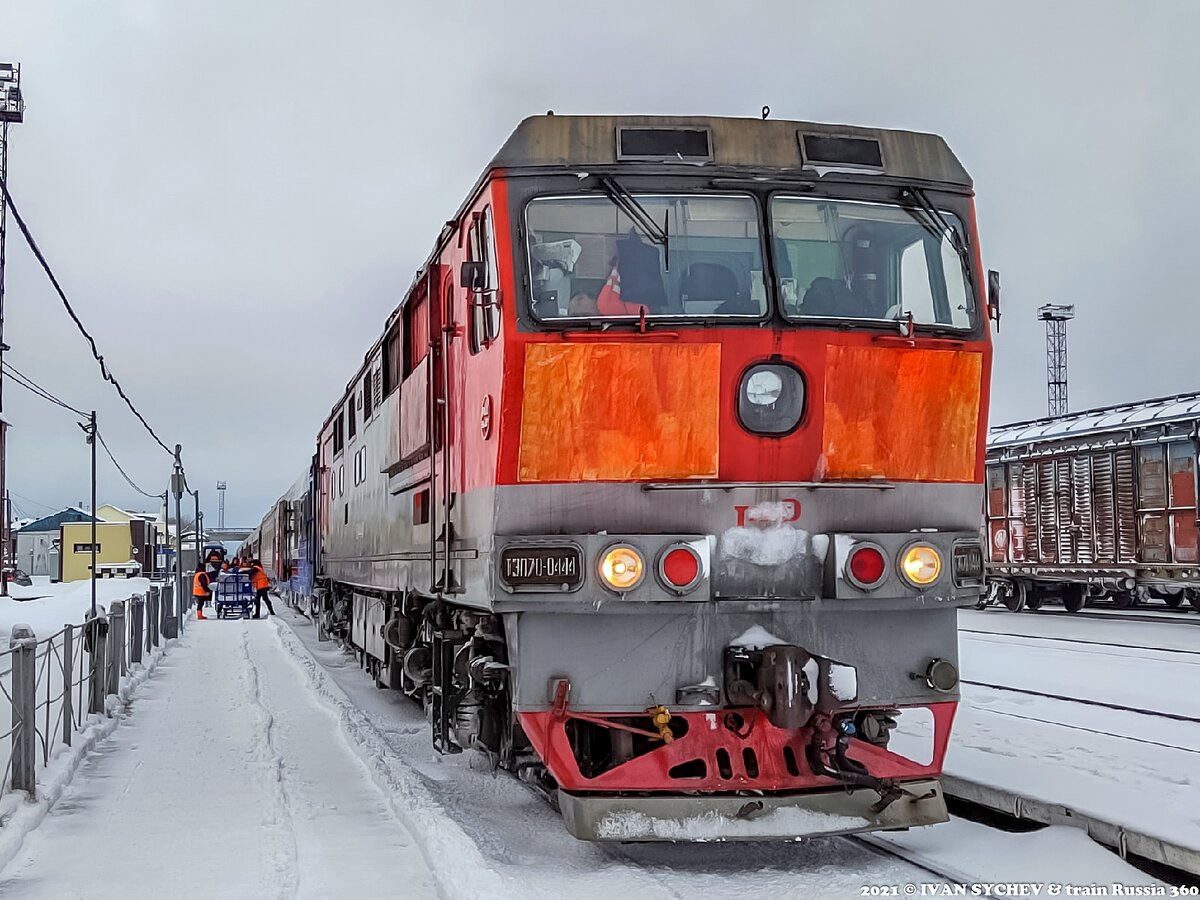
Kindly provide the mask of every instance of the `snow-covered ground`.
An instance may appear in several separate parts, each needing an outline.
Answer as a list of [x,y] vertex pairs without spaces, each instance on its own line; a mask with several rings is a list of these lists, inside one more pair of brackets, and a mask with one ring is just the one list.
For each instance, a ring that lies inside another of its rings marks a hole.
[[[47,729],[44,706],[38,715],[38,748],[40,752],[47,730],[53,735],[61,734],[61,726],[54,723],[60,714],[63,683],[61,637],[51,641],[66,624],[81,626],[91,606],[90,581],[50,584],[48,578],[38,577],[32,587],[10,586],[14,596],[0,599],[0,652],[7,651],[13,627],[18,624],[30,627],[39,642],[35,664],[37,683],[36,699],[38,703],[50,702],[50,721]],[[135,593],[145,593],[149,587],[149,580],[140,579],[105,579],[97,581],[97,611],[106,611],[113,600],[126,600]],[[0,722],[11,722],[11,695],[12,689],[11,656],[0,656]],[[81,631],[76,631],[74,645],[73,680],[78,680],[83,672],[82,663],[86,662]],[[72,693],[76,711],[84,708],[86,689],[76,686]],[[3,739],[0,743],[0,770],[9,763],[10,741]],[[52,755],[60,752],[51,739],[49,748]],[[35,595],[38,599],[18,599]]]
[[333,717],[307,690],[300,674],[284,652],[269,621],[194,622],[138,695],[121,726],[81,768],[71,786],[0,877],[0,896],[119,898],[169,896],[174,898],[327,897],[437,897],[434,879],[412,836],[390,811],[362,765],[338,737]]
[[[1186,846],[1200,848],[1200,806],[1196,803],[1200,777],[1200,724],[987,688],[965,685],[945,768],[949,774],[1058,804]],[[1200,718],[1200,698],[1195,689],[1200,663],[1200,626],[1116,621],[972,611],[960,611],[960,650],[963,679]]]
[[[930,873],[872,853],[857,839],[825,838],[794,844],[588,844],[569,837],[555,811],[513,779],[494,775],[475,756],[439,757],[432,753],[428,726],[416,706],[393,692],[377,690],[352,659],[329,644],[319,644],[308,621],[286,612],[280,638],[305,668],[313,688],[339,710],[344,732],[371,764],[378,782],[406,798],[417,835],[432,834],[438,854],[454,853],[483,870],[499,875],[506,896],[525,898],[633,896],[743,898],[752,894],[785,898],[860,896],[864,885],[937,883]],[[1087,883],[1097,878],[1132,884],[1155,883],[1078,833],[1065,828],[1023,835],[1002,835],[968,822],[959,822],[873,839],[941,872],[961,873],[963,879]]]
[[[869,885],[942,884],[930,869],[967,881],[1153,884],[1075,829],[1058,828],[1022,835],[1003,834],[965,821],[868,839],[829,838],[788,844],[589,844],[571,838],[555,812],[521,783],[490,770],[477,754],[436,757],[421,710],[394,692],[379,690],[348,655],[318,640],[307,620],[287,610],[278,620],[192,622],[127,709],[114,733],[87,759],[44,821],[0,874],[0,896],[125,898],[144,896],[201,897],[334,897],[593,898],[857,897]],[[1062,746],[1020,747],[1020,733],[989,732],[1008,711],[992,696],[968,696],[951,754],[967,767],[976,752],[1002,760],[1014,745],[1024,757],[1058,758],[1058,777],[1068,770]],[[1080,730],[1077,755],[1095,770],[1100,737]],[[982,649],[964,643],[964,672],[994,650],[994,641]],[[1127,785],[1139,759],[1126,747],[1120,762]],[[1110,793],[1115,783],[1095,781],[1091,790]],[[1001,695],[1004,703],[1019,704],[1024,695]],[[912,864],[875,848],[902,852]]]
[[[31,587],[10,584],[11,597],[7,599],[0,598],[0,647],[6,649],[13,624],[26,624],[32,627],[37,637],[41,639],[60,630],[66,624],[80,625],[91,606],[91,581],[51,584],[46,576],[35,576]],[[107,611],[112,601],[129,599],[134,593],[147,594],[151,582],[145,578],[97,580],[97,609]]]

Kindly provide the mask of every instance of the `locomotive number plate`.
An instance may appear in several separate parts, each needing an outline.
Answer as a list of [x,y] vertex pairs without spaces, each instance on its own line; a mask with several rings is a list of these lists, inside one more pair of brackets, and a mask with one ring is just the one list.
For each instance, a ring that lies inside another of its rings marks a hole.
[[577,546],[537,547],[518,547],[507,547],[500,555],[500,576],[505,585],[514,590],[541,590],[545,589],[574,590],[583,584],[583,553]]

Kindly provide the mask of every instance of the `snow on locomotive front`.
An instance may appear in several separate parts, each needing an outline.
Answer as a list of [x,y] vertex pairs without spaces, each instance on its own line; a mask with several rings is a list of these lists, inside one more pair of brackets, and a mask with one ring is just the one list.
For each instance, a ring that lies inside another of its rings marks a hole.
[[[782,838],[921,825],[946,820],[940,773],[958,695],[956,609],[977,600],[984,576],[979,534],[991,345],[970,179],[941,137],[892,130],[739,119],[545,116],[528,119],[513,133],[438,246],[396,322],[416,335],[407,356],[432,348],[410,394],[401,394],[393,456],[425,459],[427,481],[391,475],[405,515],[428,529],[403,566],[410,589],[386,633],[401,648],[403,686],[426,697],[440,749],[478,748],[552,792],[573,834],[593,841]],[[405,418],[424,402],[436,424],[425,433]],[[346,581],[364,585],[370,570],[362,567]]]

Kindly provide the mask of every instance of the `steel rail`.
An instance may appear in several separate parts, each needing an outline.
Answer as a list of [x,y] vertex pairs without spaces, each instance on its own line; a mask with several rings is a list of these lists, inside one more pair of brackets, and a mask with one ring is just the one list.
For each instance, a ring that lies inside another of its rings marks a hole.
[[1072,703],[1080,705],[1092,706],[1171,720],[1200,724],[1200,718],[1186,715],[1146,709],[1110,702],[1084,699],[1070,696],[964,679],[961,684],[1005,692],[1009,692]]
[[1200,656],[1200,650],[1192,650],[1120,643],[1112,641],[1089,640],[1080,638],[1039,635],[1004,632],[993,632],[980,629],[960,628],[958,630],[960,634],[975,634],[985,636],[1008,637],[1032,640],[1071,643],[1164,653]]

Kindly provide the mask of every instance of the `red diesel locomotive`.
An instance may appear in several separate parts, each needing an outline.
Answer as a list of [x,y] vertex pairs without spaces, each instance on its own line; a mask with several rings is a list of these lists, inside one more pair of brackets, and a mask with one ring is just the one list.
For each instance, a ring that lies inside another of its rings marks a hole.
[[979,535],[990,363],[988,318],[998,316],[998,277],[984,287],[970,177],[939,136],[798,122],[708,118],[545,116],[521,123],[439,235],[431,254],[321,429],[308,482],[316,504],[291,497],[306,562],[311,567],[313,611],[328,634],[351,645],[377,680],[425,703],[438,751],[478,750],[553,796],[573,834],[599,840],[784,837],[930,824],[947,815],[938,779],[957,698],[956,608],[977,601],[984,576]]

